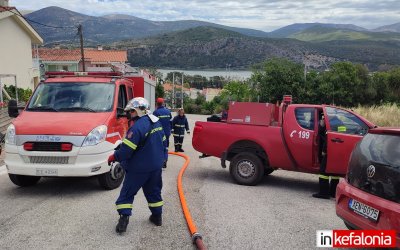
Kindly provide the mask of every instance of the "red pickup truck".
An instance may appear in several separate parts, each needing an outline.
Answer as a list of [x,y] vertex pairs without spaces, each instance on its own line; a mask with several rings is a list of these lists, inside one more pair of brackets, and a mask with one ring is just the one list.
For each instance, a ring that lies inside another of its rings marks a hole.
[[223,122],[196,122],[192,142],[194,149],[202,153],[202,157],[214,156],[221,158],[221,167],[226,168],[225,161],[230,161],[230,174],[237,183],[245,185],[256,185],[262,178],[277,169],[318,174],[320,163],[319,159],[321,138],[319,134],[319,120],[326,117],[327,163],[326,172],[342,176],[346,175],[348,162],[353,148],[358,141],[366,134],[369,129],[377,126],[351,111],[333,106],[325,105],[291,104],[291,96],[285,96],[281,106],[269,103],[257,103],[231,102],[229,109],[227,120]]

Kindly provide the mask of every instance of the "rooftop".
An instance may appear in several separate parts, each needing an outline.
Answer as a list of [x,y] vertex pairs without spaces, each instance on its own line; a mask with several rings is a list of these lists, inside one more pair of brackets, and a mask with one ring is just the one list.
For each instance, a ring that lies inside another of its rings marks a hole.
[[[85,61],[94,63],[117,62],[123,63],[127,61],[127,51],[119,50],[101,50],[86,48],[84,51],[85,57]],[[67,49],[45,48],[39,48],[38,51],[40,59],[46,61],[80,61],[81,55],[80,49]],[[32,52],[35,53],[35,51]]]

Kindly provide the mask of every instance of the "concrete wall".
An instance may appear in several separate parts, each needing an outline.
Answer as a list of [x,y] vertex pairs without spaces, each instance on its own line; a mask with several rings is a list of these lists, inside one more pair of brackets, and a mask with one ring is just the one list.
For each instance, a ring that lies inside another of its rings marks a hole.
[[[16,74],[18,87],[34,89],[34,79],[38,74],[37,70],[33,70],[32,49],[31,39],[28,35],[11,17],[0,19],[0,74]],[[8,85],[13,84],[14,79],[10,78],[1,79],[2,83]]]

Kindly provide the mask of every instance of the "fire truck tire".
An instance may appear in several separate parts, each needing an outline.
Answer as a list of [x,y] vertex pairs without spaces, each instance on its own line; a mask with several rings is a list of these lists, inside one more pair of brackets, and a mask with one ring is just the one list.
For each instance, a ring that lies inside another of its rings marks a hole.
[[22,187],[32,186],[36,184],[42,178],[39,176],[27,176],[23,175],[9,174],[9,177],[12,182],[16,185]]
[[241,185],[245,185],[252,186],[256,185],[263,179],[265,169],[260,158],[254,154],[249,152],[243,152],[234,156],[231,161],[230,166],[230,172],[231,176],[234,180],[236,182]]
[[[98,178],[99,185],[102,187],[106,190],[112,190],[118,188],[121,184],[125,176],[125,172],[119,164],[117,164],[117,167],[109,172],[99,175]],[[114,171],[114,173],[111,172]]]

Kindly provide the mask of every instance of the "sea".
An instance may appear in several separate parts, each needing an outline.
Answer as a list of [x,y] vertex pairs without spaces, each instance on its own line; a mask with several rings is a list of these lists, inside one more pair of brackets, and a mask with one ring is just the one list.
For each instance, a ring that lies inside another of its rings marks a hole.
[[192,75],[190,76],[199,75],[209,78],[215,76],[220,76],[226,78],[226,79],[237,80],[241,81],[249,79],[251,77],[252,73],[251,71],[239,70],[192,70],[172,69],[159,69],[157,70],[163,74],[163,79],[165,79],[168,73],[171,72],[183,72],[185,76],[186,75]]

